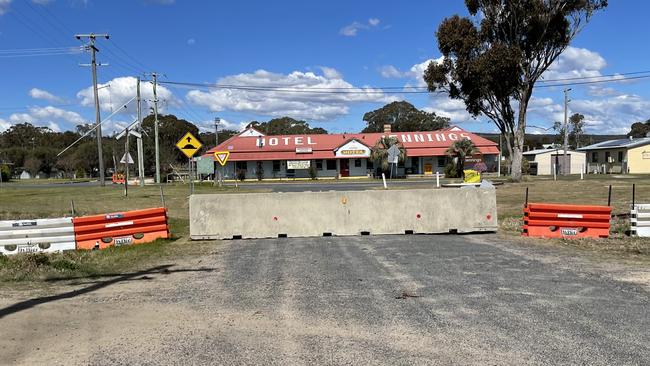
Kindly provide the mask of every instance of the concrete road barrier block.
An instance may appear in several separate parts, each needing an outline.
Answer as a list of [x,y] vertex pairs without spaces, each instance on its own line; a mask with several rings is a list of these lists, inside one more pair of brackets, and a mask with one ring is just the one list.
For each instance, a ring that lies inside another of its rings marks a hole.
[[481,232],[497,230],[496,194],[494,189],[471,188],[466,189],[349,191],[221,194],[199,194],[190,196],[190,233],[192,239],[266,238],[283,236],[292,237],[308,237],[328,235],[391,234],[417,233]]

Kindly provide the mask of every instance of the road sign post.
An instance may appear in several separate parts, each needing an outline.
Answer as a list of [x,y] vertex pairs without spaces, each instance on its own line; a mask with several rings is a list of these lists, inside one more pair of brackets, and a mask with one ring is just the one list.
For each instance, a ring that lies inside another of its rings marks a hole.
[[[230,152],[231,151],[217,151],[215,152],[214,153],[214,157],[217,162],[221,165],[220,168],[219,178],[220,180],[220,185],[222,185],[222,181],[221,181],[223,174],[223,169],[229,158]],[[234,175],[235,183],[236,184],[237,177],[236,176],[236,171]]]
[[176,147],[189,159],[189,189],[190,195],[193,194],[193,163],[192,159],[194,155],[198,152],[203,145],[196,137],[189,132],[188,132],[176,143]]

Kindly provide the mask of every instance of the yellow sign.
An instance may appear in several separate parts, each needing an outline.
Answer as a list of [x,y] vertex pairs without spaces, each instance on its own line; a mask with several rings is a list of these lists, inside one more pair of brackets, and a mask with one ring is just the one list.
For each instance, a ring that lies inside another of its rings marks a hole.
[[481,181],[480,174],[478,171],[469,169],[468,170],[464,170],[464,182],[467,183],[480,183]]
[[216,151],[215,153],[214,151],[215,160],[219,162],[221,166],[224,166],[226,163],[229,157],[230,153],[230,151]]
[[364,155],[365,151],[363,150],[342,150],[339,152],[343,155]]
[[203,146],[201,142],[189,132],[188,132],[177,142],[176,146],[179,150],[189,158],[192,158],[197,151]]

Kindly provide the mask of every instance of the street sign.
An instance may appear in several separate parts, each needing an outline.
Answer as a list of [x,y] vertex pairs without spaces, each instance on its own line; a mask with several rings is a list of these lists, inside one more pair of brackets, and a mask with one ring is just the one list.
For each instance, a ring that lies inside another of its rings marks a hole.
[[123,156],[121,160],[120,159],[120,163],[127,164],[134,164],[134,161],[132,157],[129,152],[126,152]]
[[230,151],[217,151],[215,152],[214,153],[215,159],[219,162],[221,166],[224,166],[226,164],[230,154]]
[[201,142],[189,132],[188,132],[177,142],[176,146],[183,154],[190,158],[203,146]]
[[399,160],[399,157],[401,153],[400,149],[395,145],[392,145],[388,150],[388,162],[392,164],[397,164]]

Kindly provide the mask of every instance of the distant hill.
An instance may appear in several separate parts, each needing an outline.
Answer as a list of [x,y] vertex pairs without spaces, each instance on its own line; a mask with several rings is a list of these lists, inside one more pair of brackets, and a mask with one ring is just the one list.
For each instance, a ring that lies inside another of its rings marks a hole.
[[[543,148],[543,144],[551,144],[557,141],[559,135],[555,134],[526,134],[524,148],[525,151]],[[627,138],[627,135],[604,135],[586,134],[581,137],[582,142],[581,146],[585,146],[608,140],[621,139]],[[498,143],[499,141],[499,133],[476,133],[477,135]]]

